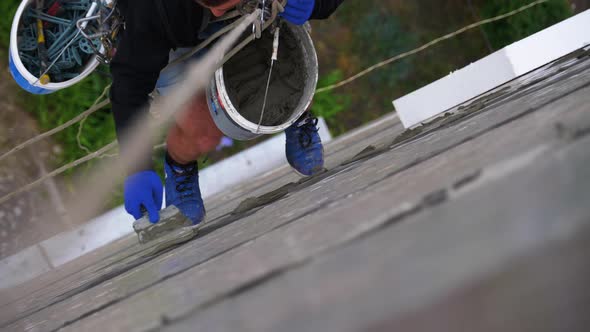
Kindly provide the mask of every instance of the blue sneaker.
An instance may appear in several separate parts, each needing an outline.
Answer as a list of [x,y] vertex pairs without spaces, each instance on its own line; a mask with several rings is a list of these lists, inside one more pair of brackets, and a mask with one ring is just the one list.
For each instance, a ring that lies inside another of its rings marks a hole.
[[199,224],[204,218],[206,213],[199,186],[198,175],[198,166],[196,162],[186,165],[181,165],[175,162],[166,153],[165,164],[165,184],[166,206],[174,205],[188,218],[191,220],[194,225]]
[[317,127],[318,119],[314,117],[307,111],[298,121],[285,130],[286,138],[286,156],[289,163],[297,173],[303,176],[311,176],[322,171],[324,166],[323,146],[321,140]]

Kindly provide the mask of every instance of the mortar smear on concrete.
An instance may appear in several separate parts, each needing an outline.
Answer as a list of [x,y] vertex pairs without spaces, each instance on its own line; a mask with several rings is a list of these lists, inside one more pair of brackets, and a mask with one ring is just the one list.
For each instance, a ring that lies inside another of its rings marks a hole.
[[172,205],[159,212],[160,220],[158,223],[152,224],[146,216],[134,222],[133,227],[139,238],[139,242],[143,244],[152,241],[161,237],[167,233],[180,228],[193,226],[189,219],[184,216],[175,206]]
[[[224,66],[224,76],[228,93],[234,107],[249,121],[257,124],[260,119],[269,72],[271,59],[273,36],[269,31],[265,31],[260,39],[253,42],[233,57]],[[276,126],[287,122],[295,110],[302,97],[306,79],[304,55],[293,33],[284,26],[281,30],[278,58],[274,65],[262,125],[269,126]]]

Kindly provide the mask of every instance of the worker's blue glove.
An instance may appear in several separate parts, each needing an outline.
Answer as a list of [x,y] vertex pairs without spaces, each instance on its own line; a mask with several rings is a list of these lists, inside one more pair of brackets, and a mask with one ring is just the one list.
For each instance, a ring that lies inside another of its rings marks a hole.
[[143,216],[142,207],[143,205],[149,216],[150,222],[155,223],[159,222],[159,212],[162,205],[163,197],[163,186],[159,176],[155,171],[141,171],[130,176],[125,180],[124,189],[125,210],[137,220]]
[[288,21],[296,25],[301,25],[310,19],[315,5],[315,0],[288,0],[287,4],[284,11],[281,16]]

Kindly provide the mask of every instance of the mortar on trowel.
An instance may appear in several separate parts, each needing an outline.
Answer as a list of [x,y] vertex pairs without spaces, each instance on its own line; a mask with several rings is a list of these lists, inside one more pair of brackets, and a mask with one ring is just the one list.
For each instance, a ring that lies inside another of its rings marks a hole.
[[160,222],[153,224],[149,221],[147,214],[133,223],[133,228],[136,233],[141,244],[145,244],[149,243],[155,248],[162,250],[168,247],[188,241],[198,234],[199,225],[193,226],[191,221],[182,214],[175,206],[172,205],[160,211]]
[[283,131],[295,122],[310,106],[318,82],[318,64],[316,52],[311,38],[306,26],[296,26],[283,21],[280,26],[280,40],[277,60],[272,71],[264,115],[260,122],[267,82],[271,65],[273,34],[269,29],[263,32],[261,38],[253,41],[217,70],[207,90],[207,97],[210,113],[216,125],[225,135],[238,140],[250,140],[265,134],[275,134]]

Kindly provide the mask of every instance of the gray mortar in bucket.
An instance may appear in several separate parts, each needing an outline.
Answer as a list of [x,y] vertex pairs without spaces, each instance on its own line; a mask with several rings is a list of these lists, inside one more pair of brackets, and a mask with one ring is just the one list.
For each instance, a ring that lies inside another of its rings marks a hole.
[[[271,62],[273,35],[268,29],[262,35],[260,39],[254,41],[228,61],[224,67],[224,71],[226,86],[230,99],[241,115],[251,122],[258,123],[260,119]],[[264,115],[261,124],[265,126],[276,126],[288,121],[303,95],[303,90],[306,80],[306,75],[304,69],[305,64],[302,51],[290,29],[281,29],[278,58],[275,64],[272,73]]]
[[271,60],[273,34],[269,31],[264,31],[261,39],[254,41],[231,58],[224,66],[217,70],[207,90],[207,97],[210,113],[218,128],[226,135],[238,140],[249,140],[265,134],[274,134],[283,131],[296,121],[308,108],[315,93],[318,77],[318,64],[316,52],[308,30],[304,27],[282,22],[279,47],[278,58],[274,65],[263,121],[258,127]]

